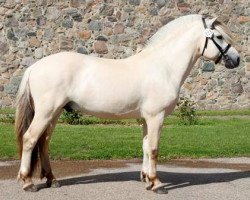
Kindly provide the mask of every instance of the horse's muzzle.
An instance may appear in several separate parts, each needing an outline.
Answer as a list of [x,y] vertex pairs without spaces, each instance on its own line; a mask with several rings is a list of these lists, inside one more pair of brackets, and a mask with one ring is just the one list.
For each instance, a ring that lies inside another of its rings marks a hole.
[[229,69],[232,69],[238,67],[240,62],[240,58],[238,55],[237,58],[230,58],[230,57],[226,55],[223,59],[225,64],[225,67]]

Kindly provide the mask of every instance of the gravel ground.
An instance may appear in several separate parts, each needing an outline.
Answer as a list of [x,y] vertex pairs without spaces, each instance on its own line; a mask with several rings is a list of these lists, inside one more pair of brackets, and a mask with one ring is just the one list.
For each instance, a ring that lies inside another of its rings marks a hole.
[[[65,161],[57,161],[53,163],[54,167],[61,168],[55,173],[59,173],[61,188],[45,188],[44,181],[34,180],[39,187],[39,191],[35,193],[29,193],[22,190],[21,185],[17,183],[15,179],[6,177],[0,181],[0,200],[18,200],[20,199],[27,200],[31,199],[42,200],[82,199],[87,200],[145,200],[149,199],[166,200],[177,199],[194,200],[246,200],[250,199],[250,158],[234,158],[224,159],[178,160],[160,164],[158,168],[159,174],[163,182],[165,183],[168,190],[168,194],[161,195],[145,190],[144,183],[139,181],[140,161],[81,161],[77,162]],[[16,169],[20,162],[14,161],[10,162],[0,162],[0,171],[16,175]],[[85,169],[84,174],[76,171],[80,168]],[[72,174],[66,173],[66,171],[72,171]],[[65,171],[65,176],[63,173]]]

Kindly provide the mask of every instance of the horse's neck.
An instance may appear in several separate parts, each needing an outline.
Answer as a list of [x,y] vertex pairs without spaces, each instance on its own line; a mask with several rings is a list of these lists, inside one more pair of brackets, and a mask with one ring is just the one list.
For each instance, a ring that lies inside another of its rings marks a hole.
[[190,30],[186,35],[185,32],[182,36],[177,39],[173,40],[164,41],[160,44],[152,46],[150,46],[140,53],[144,62],[148,62],[152,67],[156,68],[161,68],[167,71],[166,78],[171,80],[170,81],[178,87],[182,87],[181,86],[188,75],[192,67],[195,63],[199,57],[197,50],[197,45],[200,39],[195,30]]

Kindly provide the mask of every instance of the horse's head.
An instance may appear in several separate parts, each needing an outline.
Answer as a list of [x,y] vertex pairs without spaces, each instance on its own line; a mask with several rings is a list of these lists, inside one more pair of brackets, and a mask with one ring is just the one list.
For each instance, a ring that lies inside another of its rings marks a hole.
[[203,27],[204,37],[202,37],[202,42],[201,49],[202,53],[201,55],[210,60],[214,60],[216,64],[222,60],[223,58],[225,65],[225,67],[231,69],[238,67],[240,62],[240,58],[239,54],[235,48],[231,46],[232,41],[231,38],[227,32],[225,25],[224,25],[215,18],[211,19],[202,18],[203,23]]

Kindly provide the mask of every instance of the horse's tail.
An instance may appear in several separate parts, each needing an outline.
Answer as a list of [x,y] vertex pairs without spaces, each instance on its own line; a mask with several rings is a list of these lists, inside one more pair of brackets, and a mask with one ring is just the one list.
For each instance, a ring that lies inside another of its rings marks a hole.
[[[20,160],[22,156],[23,142],[23,136],[28,129],[33,119],[35,111],[34,110],[34,105],[32,96],[30,90],[29,79],[31,68],[30,66],[25,72],[20,85],[17,97],[16,106],[15,127],[16,136],[18,147],[18,149]],[[37,166],[38,160],[38,145],[37,143],[32,152],[31,163],[30,170],[30,174],[31,176]]]

